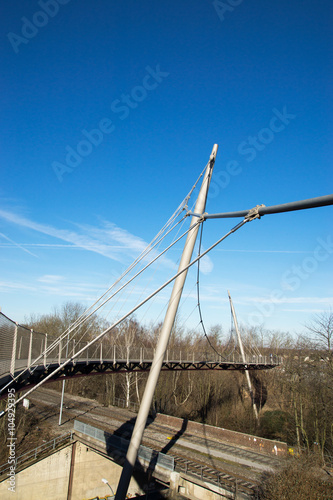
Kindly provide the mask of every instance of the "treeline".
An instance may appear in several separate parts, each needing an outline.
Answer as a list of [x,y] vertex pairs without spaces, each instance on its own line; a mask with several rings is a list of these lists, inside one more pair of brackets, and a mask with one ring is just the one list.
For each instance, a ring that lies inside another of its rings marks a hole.
[[[245,374],[237,370],[215,371],[162,371],[154,397],[152,410],[242,432],[254,434],[267,438],[285,441],[292,447],[317,451],[321,454],[333,455],[333,358],[332,354],[333,314],[329,312],[315,316],[303,335],[296,339],[285,333],[256,329],[241,328],[241,334],[247,351],[282,355],[284,360],[281,366],[268,370],[250,371],[254,399],[259,411],[259,420],[255,418]],[[66,381],[66,392],[96,399],[106,405],[112,405],[119,397],[127,407],[134,403],[140,403],[148,373],[133,372],[113,375],[103,375]],[[181,330],[176,320],[168,347],[186,352],[217,352],[224,356],[237,351],[234,339],[225,337],[222,326],[214,326],[208,333],[209,341],[199,332]],[[161,326],[143,326],[134,318],[129,318],[109,333],[103,342],[117,345],[121,350],[130,347],[155,347]],[[28,326],[36,331],[59,335],[82,314],[83,308],[80,304],[68,303],[50,315],[34,316],[27,319]],[[94,315],[79,333],[86,340],[93,338],[106,328],[107,323]]]

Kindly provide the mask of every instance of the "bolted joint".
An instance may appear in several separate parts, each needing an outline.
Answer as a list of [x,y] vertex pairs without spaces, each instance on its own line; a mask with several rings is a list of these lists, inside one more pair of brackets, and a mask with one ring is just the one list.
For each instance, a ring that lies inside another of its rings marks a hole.
[[209,163],[210,161],[210,167],[212,167],[215,161],[218,149],[218,145],[216,144],[215,143],[212,151],[212,152],[210,156]]
[[249,211],[245,217],[244,221],[251,221],[258,218],[259,220],[261,217],[259,213],[259,209],[266,206],[263,204],[260,205],[257,205],[253,208],[249,210]]

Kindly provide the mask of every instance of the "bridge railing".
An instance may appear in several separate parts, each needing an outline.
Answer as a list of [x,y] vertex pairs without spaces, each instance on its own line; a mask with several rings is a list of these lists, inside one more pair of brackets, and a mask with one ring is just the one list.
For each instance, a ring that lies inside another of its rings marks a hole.
[[[87,342],[78,342],[74,339],[58,341],[58,339],[44,333],[36,332],[24,326],[19,325],[0,313],[0,375],[10,374],[12,377],[25,368],[30,370],[37,366],[47,366],[51,364],[59,364],[72,357],[87,345]],[[123,345],[113,344],[103,339],[88,347],[78,356],[74,359],[72,363],[85,362],[92,362],[137,363],[152,362],[156,350],[143,346],[133,346],[127,347]],[[204,351],[197,351],[193,349],[168,349],[165,354],[164,363],[192,364],[197,363],[243,363],[242,355],[237,350],[229,354],[219,354],[208,348]],[[246,355],[245,363],[252,364],[278,365],[282,362],[281,358],[275,355],[264,356]]]
[[13,375],[16,368],[20,367],[30,366],[36,358],[42,354],[45,348],[47,335],[42,333],[36,332],[16,323],[8,318],[2,313],[0,313],[0,373],[9,373]]

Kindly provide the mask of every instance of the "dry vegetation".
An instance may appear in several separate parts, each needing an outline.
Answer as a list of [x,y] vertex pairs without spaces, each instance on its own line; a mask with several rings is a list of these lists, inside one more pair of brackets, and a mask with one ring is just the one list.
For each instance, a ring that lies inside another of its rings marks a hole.
[[[323,454],[333,454],[333,358],[331,345],[333,332],[333,313],[324,313],[315,317],[307,329],[308,335],[295,339],[284,333],[261,330],[250,330],[243,328],[242,335],[245,345],[256,344],[263,355],[278,354],[283,356],[284,362],[282,366],[269,370],[250,372],[256,404],[259,409],[259,423],[254,417],[244,373],[238,371],[162,372],[154,398],[154,410],[234,430],[256,434],[268,438],[286,441],[290,445],[310,451],[315,446]],[[127,402],[140,403],[148,374],[142,373],[121,374],[70,380],[66,390],[83,396],[97,399],[104,404],[112,404],[114,398],[121,398]],[[142,326],[134,319],[128,319],[105,338],[104,343],[115,344],[126,352],[127,347],[138,346],[155,347],[161,325],[150,328]],[[36,330],[59,334],[80,315],[83,309],[79,304],[67,303],[59,310],[50,315],[30,318],[28,325]],[[201,333],[183,331],[175,324],[168,347],[183,352],[206,352],[208,356],[213,351]],[[209,333],[210,343],[219,352],[225,355],[235,349],[234,343],[226,340],[221,326],[214,326]],[[96,317],[92,317],[84,332],[86,338],[94,338],[106,325]]]
[[302,458],[295,460],[281,471],[275,474],[267,474],[263,479],[259,497],[260,500],[320,500],[331,500],[333,497],[333,480],[327,476],[321,465],[322,465],[320,458],[313,453]]
[[[21,405],[16,407],[15,424],[16,422],[15,435],[16,439],[15,446],[15,451],[16,457],[28,452],[35,448],[52,439],[52,429],[38,418],[34,413],[27,411]],[[7,440],[8,433],[6,428],[7,424],[7,419],[3,417],[0,421],[0,434],[1,438],[0,455],[0,465],[6,463],[8,455]],[[5,408],[6,403],[4,400],[0,402],[0,411]]]
[[[333,498],[332,483],[325,481],[318,473],[333,454],[333,376],[332,335],[333,313],[324,313],[314,318],[313,324],[307,327],[307,336],[293,340],[286,334],[261,330],[250,331],[243,328],[242,335],[246,343],[254,340],[263,354],[278,354],[284,356],[284,364],[280,367],[270,370],[251,372],[255,400],[259,409],[259,422],[254,418],[250,396],[248,392],[244,373],[237,371],[189,372],[162,372],[154,398],[153,410],[234,430],[258,435],[263,437],[285,441],[298,453],[308,456],[316,455],[316,464],[303,459],[294,461],[293,465],[278,474],[265,478],[261,499],[318,499]],[[69,380],[66,385],[66,392],[95,399],[106,405],[112,404],[115,398],[121,398],[127,402],[140,402],[147,377],[146,373],[129,373]],[[160,327],[151,328],[143,327],[134,319],[128,319],[103,341],[126,349],[127,346],[155,346]],[[66,304],[63,309],[50,315],[31,318],[28,322],[35,330],[59,334],[83,311],[79,304]],[[169,349],[180,349],[184,352],[208,352],[211,348],[201,334],[183,331],[175,325],[169,344]],[[226,353],[236,347],[223,339],[222,327],[216,326],[209,332],[210,342],[218,352]],[[29,416],[22,414],[19,419],[19,442],[23,445],[27,433],[35,433],[37,440],[36,423],[28,421]],[[98,334],[106,324],[93,317],[85,332],[86,339]]]

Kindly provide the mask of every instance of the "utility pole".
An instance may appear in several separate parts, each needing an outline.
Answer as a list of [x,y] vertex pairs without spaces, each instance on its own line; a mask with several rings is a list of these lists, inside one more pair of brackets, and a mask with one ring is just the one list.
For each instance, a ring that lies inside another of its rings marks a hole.
[[[122,472],[116,493],[115,500],[124,500],[126,496],[139,449],[142,439],[150,408],[165,354],[176,315],[184,284],[186,279],[187,271],[183,271],[175,280],[168,307],[162,328],[156,348],[155,354],[149,374],[141,404],[133,431]],[[218,144],[215,144],[212,151],[209,162],[206,169],[196,204],[194,212],[201,215],[204,213],[210,182],[218,148]],[[199,225],[195,225],[198,221],[197,217],[192,216],[191,221],[191,226],[196,226],[188,233],[178,270],[179,273],[190,263],[197,235],[199,229]]]
[[[66,380],[64,379],[63,378],[62,384],[62,388],[61,401],[59,417],[59,421],[58,425],[60,426],[62,422],[63,403],[64,399],[65,384]],[[69,332],[68,331],[67,337],[66,350],[66,354],[65,355],[67,360],[68,356],[68,352],[69,338]]]
[[[242,359],[244,364],[246,363],[245,359],[245,355],[242,341],[239,329],[235,311],[234,308],[231,298],[229,290],[228,289],[228,293],[230,304],[232,314],[236,332],[238,341],[240,348]],[[257,422],[258,420],[258,413],[256,405],[254,399],[252,386],[248,370],[245,370],[245,374],[247,379],[248,386],[253,407],[253,409]]]

